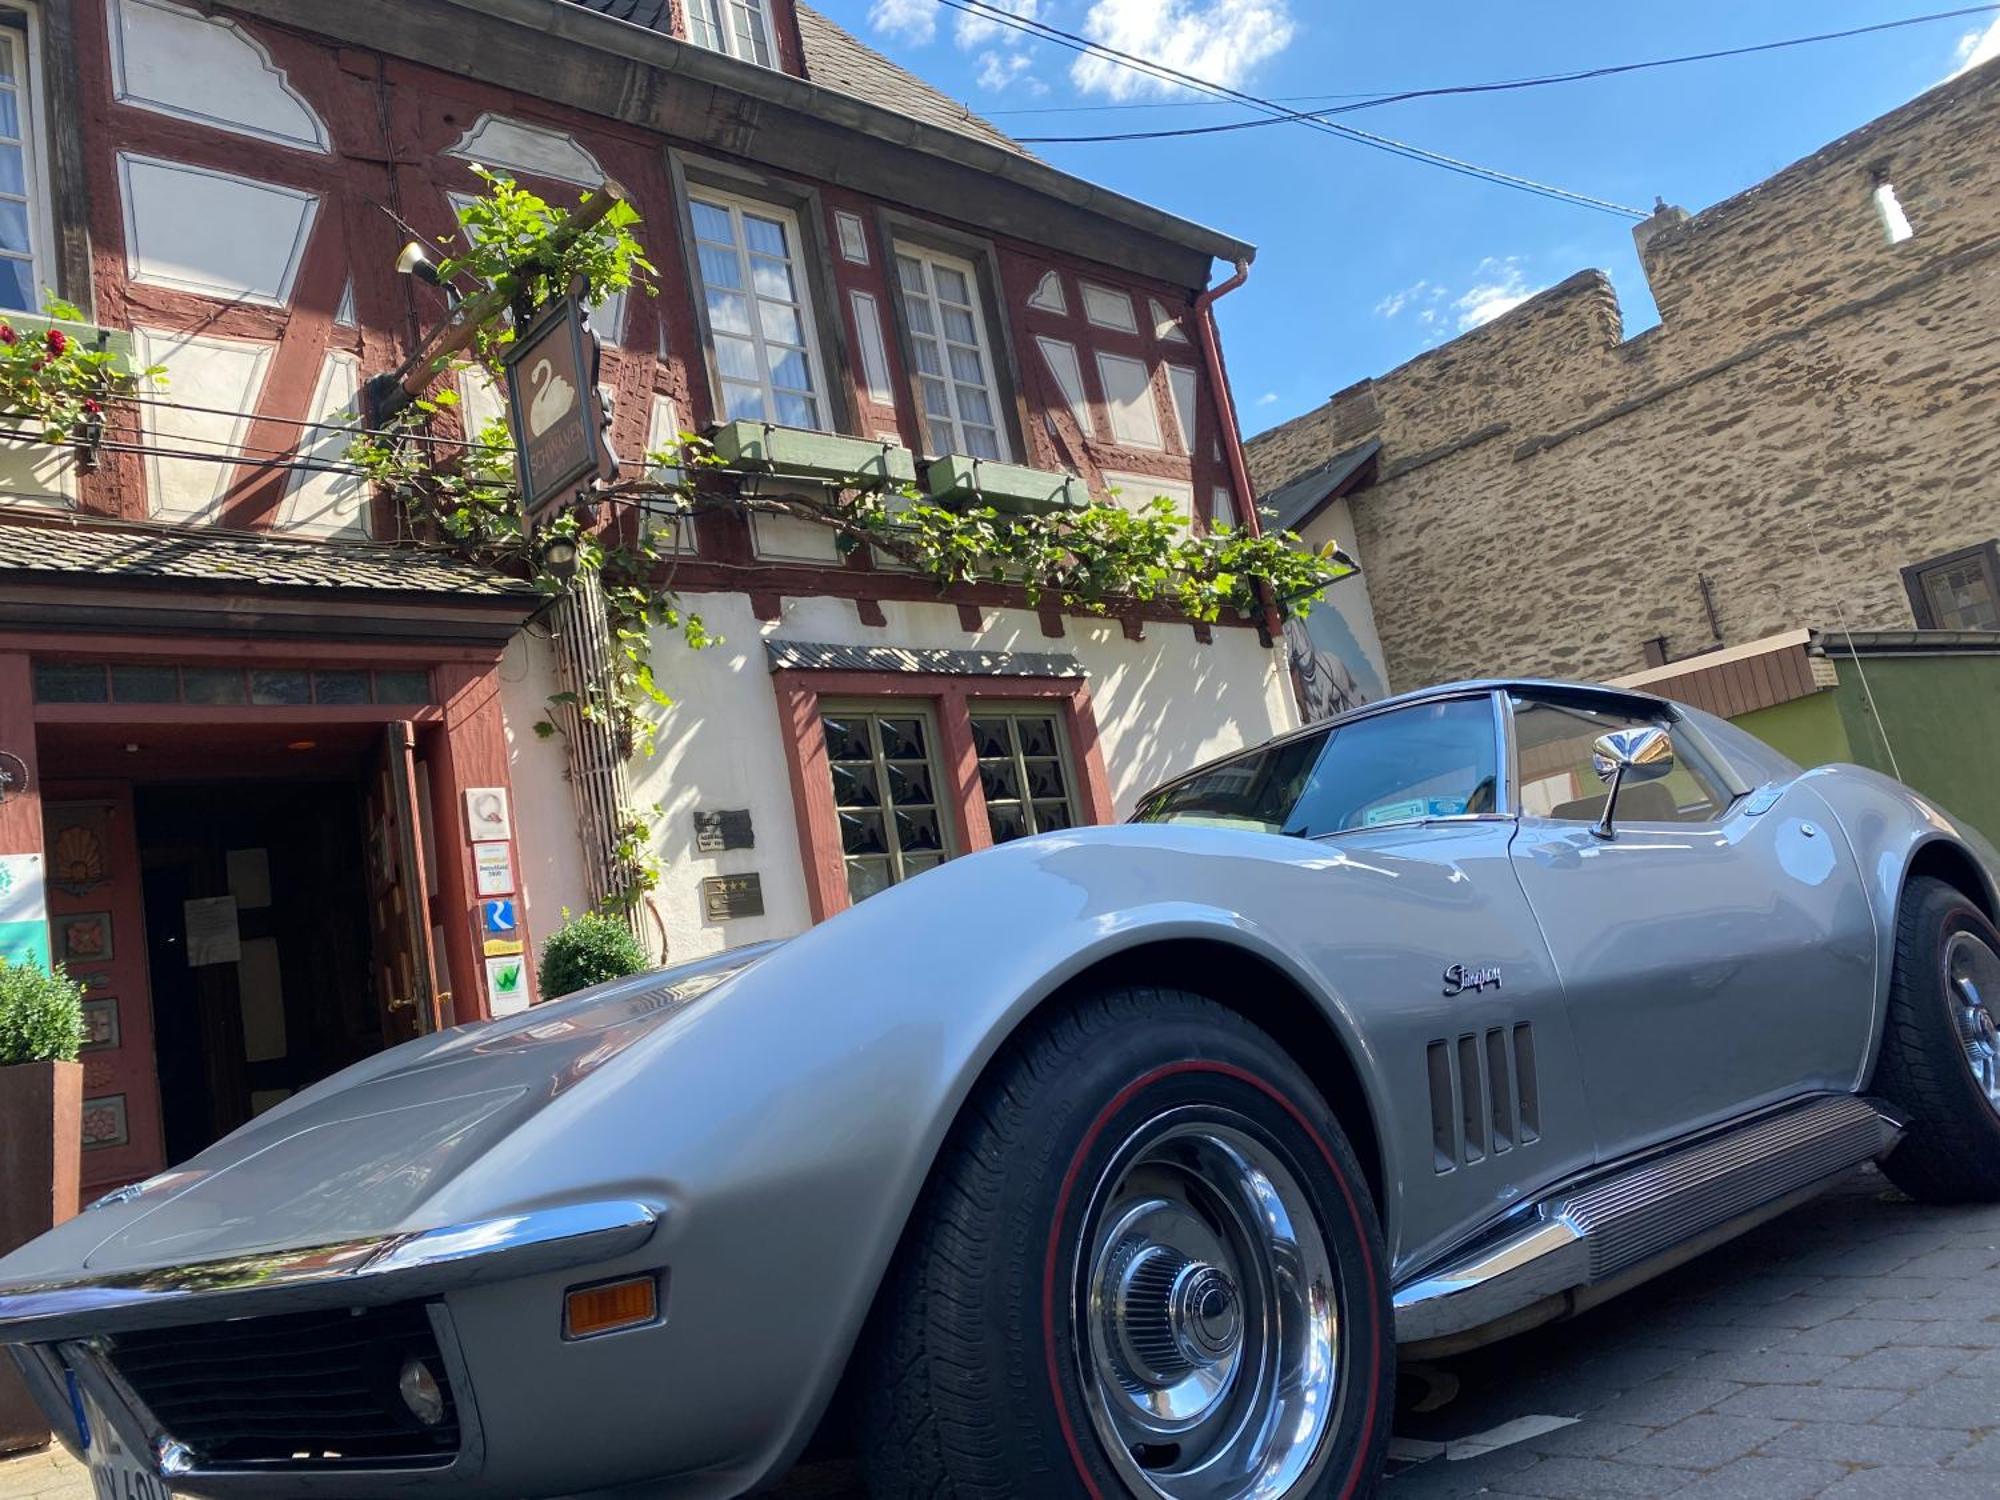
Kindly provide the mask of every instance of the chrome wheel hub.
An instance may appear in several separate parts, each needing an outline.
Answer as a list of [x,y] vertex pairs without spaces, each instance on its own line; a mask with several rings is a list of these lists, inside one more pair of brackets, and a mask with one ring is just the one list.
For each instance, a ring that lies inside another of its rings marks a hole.
[[1320,1467],[1336,1394],[1338,1317],[1331,1258],[1305,1189],[1282,1154],[1247,1119],[1205,1108],[1171,1111],[1129,1137],[1096,1187],[1075,1265],[1079,1373],[1096,1433],[1131,1495],[1175,1500],[1248,1500],[1286,1495]]
[[1952,935],[1946,947],[1944,961],[1948,993],[1954,1008],[1959,1038],[1969,1070],[1990,1106],[2000,1113],[2000,1018],[1996,1018],[1995,1008],[2000,1006],[2000,956],[1975,933],[1961,931]]

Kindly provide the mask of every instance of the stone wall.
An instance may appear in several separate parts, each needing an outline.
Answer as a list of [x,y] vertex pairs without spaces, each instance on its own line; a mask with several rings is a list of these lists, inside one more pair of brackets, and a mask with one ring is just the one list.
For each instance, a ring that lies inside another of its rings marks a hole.
[[[1504,316],[1250,442],[1251,473],[1263,493],[1369,435],[1384,439],[1379,481],[1353,498],[1354,544],[1366,571],[1393,688],[1492,672],[1608,678],[1646,666],[1646,642],[1662,635],[1675,657],[1714,645],[1706,586],[1722,644],[1742,643],[1801,624],[1905,629],[1913,622],[1900,568],[2000,535],[2000,64],[1937,88],[1748,191],[1688,219],[1669,211],[1640,226],[1641,252],[1664,322],[1626,342],[1615,290],[1602,272],[1583,271]],[[1892,246],[1873,205],[1878,182],[1892,183],[1916,234]]]

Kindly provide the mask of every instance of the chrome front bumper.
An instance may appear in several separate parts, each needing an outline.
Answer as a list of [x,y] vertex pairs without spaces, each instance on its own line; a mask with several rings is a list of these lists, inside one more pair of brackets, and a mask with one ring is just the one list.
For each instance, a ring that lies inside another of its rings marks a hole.
[[435,1299],[453,1290],[591,1266],[640,1250],[653,1238],[663,1211],[633,1201],[566,1206],[464,1225],[133,1272],[85,1274],[37,1283],[0,1286],[0,1336],[54,1427],[74,1450],[80,1436],[71,1382],[88,1394],[132,1454],[145,1454],[164,1483],[204,1495],[349,1495],[476,1478],[485,1463],[485,1447],[472,1378],[445,1306],[433,1300],[428,1310],[439,1356],[458,1402],[460,1444],[450,1463],[408,1468],[262,1465],[207,1466],[160,1425],[118,1373],[112,1354],[118,1333],[327,1308],[349,1308]]

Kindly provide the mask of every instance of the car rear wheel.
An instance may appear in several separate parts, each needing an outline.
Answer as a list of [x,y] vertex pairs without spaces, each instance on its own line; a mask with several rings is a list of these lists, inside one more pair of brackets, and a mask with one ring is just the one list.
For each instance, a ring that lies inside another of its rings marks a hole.
[[1911,881],[1899,914],[1896,960],[1873,1091],[1903,1109],[1909,1117],[1905,1137],[1882,1165],[1889,1178],[1914,1197],[1933,1202],[2000,1201],[2000,931],[1957,889],[1932,878]]
[[859,1374],[864,1466],[877,1500],[1078,1500],[1345,1500],[1371,1491],[1387,1439],[1395,1367],[1382,1238],[1360,1168],[1331,1111],[1302,1072],[1269,1037],[1218,1004],[1186,992],[1125,988],[1083,1001],[1015,1039],[969,1105],[937,1168],[877,1309]]

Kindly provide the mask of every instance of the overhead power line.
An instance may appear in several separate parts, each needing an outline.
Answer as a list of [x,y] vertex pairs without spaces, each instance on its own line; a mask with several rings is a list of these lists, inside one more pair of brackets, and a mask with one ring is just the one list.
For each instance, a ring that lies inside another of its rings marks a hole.
[[[1287,104],[1345,101],[1327,109],[1308,111],[1315,119],[1419,99],[1522,90],[1746,56],[1854,38],[1905,28],[2000,12],[2000,4],[1984,4],[1853,28],[1724,49],[1513,79],[1460,85],[1286,97],[1272,102]],[[1209,127],[1077,136],[1023,137],[1024,144],[1045,144],[1152,139],[1254,128],[1284,122],[1270,117]],[[1235,100],[1172,100],[1151,102],[1053,106],[987,112],[999,114],[1080,113],[1113,110],[1222,107]]]
[[1084,54],[1103,58],[1139,73],[1258,109],[1276,122],[1295,122],[1348,141],[1465,176],[1558,201],[1636,220],[1647,218],[1647,211],[1484,166],[1319,117],[1316,113],[1292,110],[1274,102],[1090,40],[1043,22],[1020,16],[980,0],[938,0],[941,4]]

